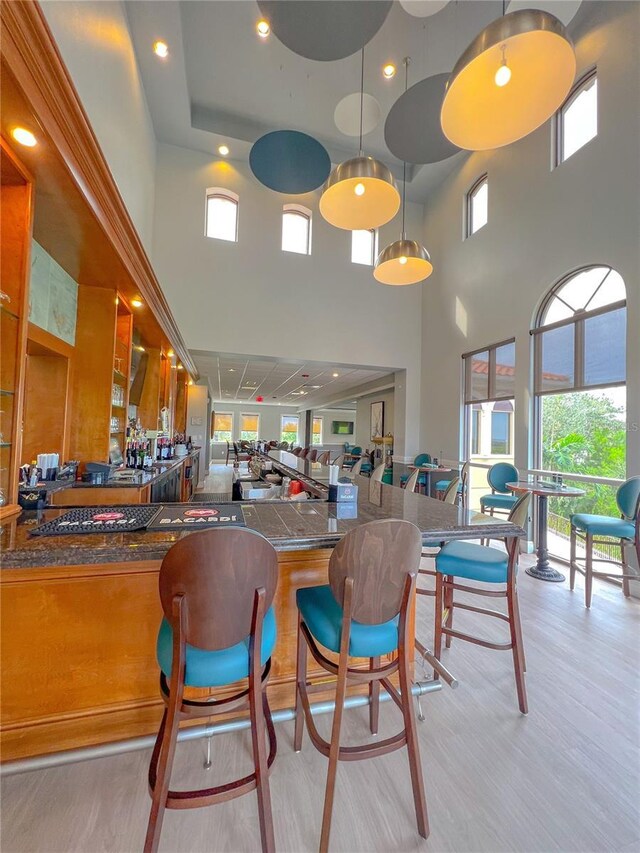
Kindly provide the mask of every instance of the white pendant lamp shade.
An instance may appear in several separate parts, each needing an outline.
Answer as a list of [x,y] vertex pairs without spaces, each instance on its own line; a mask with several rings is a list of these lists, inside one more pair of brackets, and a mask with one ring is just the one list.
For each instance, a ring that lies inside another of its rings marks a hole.
[[391,220],[396,214],[400,206],[400,195],[391,171],[381,162],[372,157],[362,155],[345,162],[334,168],[324,185],[319,204],[321,214],[333,226],[347,230],[369,230],[377,228]]
[[486,150],[504,146],[528,135],[552,116],[561,105],[571,89],[576,74],[576,60],[573,45],[563,25],[554,15],[539,9],[522,9],[508,14],[494,21],[479,34],[460,57],[450,76],[441,110],[441,123],[444,134],[454,144],[467,150]]
[[388,285],[409,285],[417,283],[429,277],[433,271],[433,266],[428,252],[419,242],[403,238],[392,243],[383,250],[377,258],[374,270],[374,278],[381,283]]

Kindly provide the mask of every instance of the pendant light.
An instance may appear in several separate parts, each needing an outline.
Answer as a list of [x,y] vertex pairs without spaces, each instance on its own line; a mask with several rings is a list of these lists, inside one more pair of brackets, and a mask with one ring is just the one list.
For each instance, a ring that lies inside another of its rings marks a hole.
[[[422,281],[431,275],[433,268],[428,251],[423,245],[416,241],[407,239],[405,228],[406,176],[406,160],[403,167],[402,220],[402,230],[401,239],[390,244],[379,254],[374,267],[374,278],[382,284],[393,285],[410,285]],[[404,61],[405,67],[405,93],[408,87],[408,67],[410,60],[408,56]]]
[[364,88],[364,47],[361,62],[360,125],[358,157],[346,161],[340,164],[332,171],[324,185],[319,204],[320,213],[328,222],[336,227],[347,230],[372,230],[390,221],[396,214],[400,205],[400,196],[393,176],[389,168],[380,161],[370,156],[364,156],[362,144],[362,131]]
[[503,1],[503,15],[482,30],[460,57],[450,76],[441,110],[441,123],[444,134],[455,145],[468,150],[485,150],[501,147],[524,137],[539,127],[557,111],[570,91],[576,72],[576,59],[573,45],[562,22],[552,14],[540,9],[523,9],[506,14]]

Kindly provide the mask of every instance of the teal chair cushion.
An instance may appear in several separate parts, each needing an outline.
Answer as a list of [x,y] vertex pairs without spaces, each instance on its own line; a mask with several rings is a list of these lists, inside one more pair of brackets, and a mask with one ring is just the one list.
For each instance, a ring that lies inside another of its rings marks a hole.
[[481,507],[494,508],[510,509],[518,502],[518,496],[510,494],[497,494],[488,494],[481,497],[480,501]]
[[634,539],[635,535],[635,524],[622,519],[604,516],[585,514],[577,514],[571,516],[571,523],[578,529],[590,534],[600,536],[608,536],[616,538]]
[[[343,610],[334,597],[329,585],[298,589],[295,597],[304,621],[312,635],[322,646],[336,653],[340,651],[340,646]],[[374,657],[393,652],[398,646],[398,616],[389,621],[375,625],[362,624],[352,620],[350,637],[349,654],[356,657]]]
[[[248,677],[249,671],[249,636],[237,644],[228,648],[214,651],[206,650],[186,644],[186,662],[185,685],[192,687],[208,687],[223,686]],[[168,679],[171,675],[173,632],[168,620],[163,619],[159,630],[157,642],[157,661],[162,671]],[[263,666],[271,656],[276,642],[276,622],[273,606],[264,615],[261,662]]]
[[450,575],[488,583],[506,583],[507,578],[508,558],[507,552],[466,541],[452,541],[443,546],[435,559],[437,573],[445,575]]
[[367,473],[371,473],[372,469],[372,467],[371,463],[367,462],[363,462],[360,469],[360,473],[363,474]]

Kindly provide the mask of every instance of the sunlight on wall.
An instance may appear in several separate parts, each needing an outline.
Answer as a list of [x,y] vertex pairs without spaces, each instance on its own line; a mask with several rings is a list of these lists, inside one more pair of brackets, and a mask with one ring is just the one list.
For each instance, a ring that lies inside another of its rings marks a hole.
[[455,305],[455,320],[456,324],[464,336],[467,337],[468,321],[467,312],[460,298],[456,296]]

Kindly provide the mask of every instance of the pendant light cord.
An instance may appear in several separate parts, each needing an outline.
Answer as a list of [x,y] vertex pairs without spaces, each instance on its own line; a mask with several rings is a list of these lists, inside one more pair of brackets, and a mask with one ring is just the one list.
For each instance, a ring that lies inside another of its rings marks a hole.
[[360,99],[360,114],[359,137],[359,156],[361,157],[363,153],[362,139],[363,135],[363,107],[364,85],[364,45],[361,52],[361,76]]
[[[402,240],[406,240],[405,223],[405,210],[406,188],[406,159],[403,163],[403,182],[402,205]],[[406,56],[404,60],[405,68],[405,95],[408,89],[408,69],[410,61],[410,57]]]

